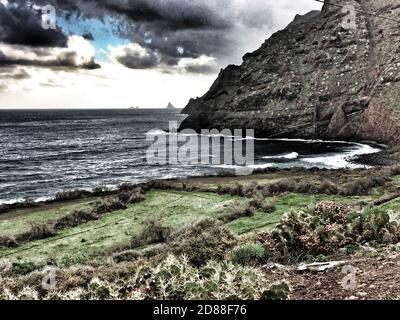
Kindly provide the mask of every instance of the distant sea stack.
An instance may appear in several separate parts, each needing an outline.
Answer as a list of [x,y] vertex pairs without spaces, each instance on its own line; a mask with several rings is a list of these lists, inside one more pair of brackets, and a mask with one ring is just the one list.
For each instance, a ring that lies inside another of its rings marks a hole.
[[[181,129],[192,128],[197,130],[215,128],[255,128],[258,136],[269,137],[337,139],[354,140],[372,140],[383,143],[394,144],[400,143],[400,24],[394,20],[400,21],[400,2],[389,0],[330,0],[325,2],[322,11],[314,11],[302,16],[296,16],[295,20],[285,29],[276,33],[257,50],[244,56],[242,66],[231,65],[221,71],[217,79],[209,90],[203,97],[191,100],[182,113],[190,115],[181,125]],[[356,28],[347,28],[342,22],[347,21],[346,12],[340,7],[351,4],[356,8]],[[365,14],[361,12],[373,12],[380,17]]]
[[174,105],[171,104],[173,103],[169,103],[166,108],[169,109],[176,109]]

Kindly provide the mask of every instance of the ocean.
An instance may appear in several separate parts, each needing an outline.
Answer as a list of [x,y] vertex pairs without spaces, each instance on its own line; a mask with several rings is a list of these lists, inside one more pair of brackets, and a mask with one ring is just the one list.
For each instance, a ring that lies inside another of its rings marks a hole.
[[[208,175],[215,174],[231,167],[220,165],[150,165],[146,159],[146,152],[151,142],[146,141],[146,133],[156,130],[168,130],[170,120],[180,123],[184,119],[179,110],[144,110],[140,109],[116,110],[5,110],[0,112],[0,203],[11,203],[23,201],[27,198],[40,201],[52,198],[58,191],[78,189],[92,189],[99,186],[115,187],[122,183],[137,183],[153,179]],[[335,141],[314,141],[278,139],[255,139],[255,161],[254,168],[275,167],[287,168],[292,167],[355,168],[360,167],[347,159],[353,155],[377,152],[381,149],[366,144]]]

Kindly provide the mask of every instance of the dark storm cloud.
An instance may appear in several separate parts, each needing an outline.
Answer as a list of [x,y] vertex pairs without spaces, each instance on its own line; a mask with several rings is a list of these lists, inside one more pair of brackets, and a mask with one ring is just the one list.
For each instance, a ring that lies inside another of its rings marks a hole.
[[217,72],[215,66],[207,64],[202,64],[204,65],[189,65],[185,67],[185,71],[189,73],[210,74]]
[[138,46],[133,45],[124,47],[121,51],[115,58],[118,62],[122,64],[128,68],[135,69],[147,69],[156,67],[160,63],[158,55],[150,50],[145,49]]
[[271,14],[265,5],[261,11],[258,4],[252,6],[251,1],[242,6],[243,12],[239,13],[233,1],[229,0],[84,0],[68,0],[64,1],[54,0],[38,0],[34,2],[41,5],[49,4],[53,5],[66,16],[74,14],[82,18],[94,17],[100,19],[112,16],[120,25],[120,35],[134,43],[138,43],[152,52],[153,58],[145,56],[143,62],[139,61],[140,57],[135,55],[121,59],[121,63],[129,67],[135,66],[152,68],[155,54],[159,56],[159,62],[174,67],[182,58],[197,58],[204,55],[216,58],[230,56],[235,48],[237,38],[241,36],[236,28],[240,26],[244,28],[261,28],[272,23]]
[[[81,69],[96,69],[101,67],[95,62],[94,58],[86,57],[84,60],[79,53],[67,48],[68,41],[68,37],[58,29],[44,29],[42,26],[42,13],[39,7],[32,1],[19,1],[11,0],[6,3],[0,3],[0,71],[12,69],[17,70],[19,66],[29,66],[47,68],[54,68],[66,70]],[[28,75],[22,72],[18,73],[8,72],[3,78],[18,80],[23,80]]]
[[41,13],[34,9],[29,2],[21,2],[21,4],[17,3],[7,6],[0,3],[0,42],[11,44],[32,46],[53,47],[65,47],[67,43],[67,37],[61,32],[57,30],[43,30],[41,23]]
[[[148,54],[142,56],[128,50],[116,60],[127,67],[140,69],[157,67],[161,65],[173,67],[177,66],[183,57],[196,59],[202,56],[212,57],[223,60],[237,53],[238,42],[243,41],[244,34],[253,28],[262,29],[272,25],[271,13],[268,5],[264,5],[262,1],[250,1],[243,3],[232,0],[33,0],[29,1],[15,0],[9,0],[9,7],[1,6],[3,15],[7,15],[5,26],[1,23],[6,32],[1,33],[5,35],[0,37],[0,41],[16,44],[55,46],[66,46],[66,36],[59,31],[51,30],[43,30],[40,25],[40,18],[33,8],[35,6],[53,5],[56,9],[57,15],[67,18],[74,16],[80,19],[95,18],[105,20],[111,18],[118,26],[119,36],[139,45],[147,50]],[[210,69],[196,67],[187,72],[200,73],[209,73]],[[83,37],[88,40],[93,40],[93,35],[84,33]],[[22,25],[22,21],[29,21],[28,26],[17,27]]]
[[[35,53],[38,52],[40,54],[36,54],[36,58],[24,58],[16,57],[12,55],[6,55],[0,48],[0,70],[2,67],[21,66],[29,66],[51,68],[76,69],[78,68],[91,70],[100,68],[100,65],[96,63],[93,58],[91,61],[80,64],[76,62],[78,57],[77,53],[72,51],[63,52],[56,56],[50,51],[46,55],[43,49],[41,50],[34,51]],[[40,58],[41,54],[43,58]],[[42,59],[45,57],[47,59]]]

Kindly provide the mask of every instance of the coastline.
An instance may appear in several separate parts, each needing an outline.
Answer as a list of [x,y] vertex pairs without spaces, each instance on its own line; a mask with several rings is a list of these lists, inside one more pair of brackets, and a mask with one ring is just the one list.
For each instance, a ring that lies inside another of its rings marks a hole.
[[[50,264],[55,267],[60,278],[57,288],[59,299],[68,299],[70,292],[86,293],[88,289],[81,283],[91,283],[95,277],[110,287],[110,298],[130,299],[119,286],[132,282],[130,277],[143,267],[150,269],[156,278],[158,266],[186,264],[183,269],[201,273],[209,267],[219,268],[219,263],[230,266],[230,272],[252,271],[258,275],[256,283],[282,282],[288,284],[284,299],[345,298],[358,293],[343,290],[337,284],[341,266],[336,264],[328,271],[337,276],[324,278],[313,272],[314,263],[348,261],[366,272],[383,273],[373,265],[397,242],[396,233],[386,234],[395,226],[378,225],[382,230],[375,234],[361,232],[358,237],[350,233],[344,237],[339,233],[348,230],[340,225],[336,231],[342,239],[355,238],[344,243],[326,239],[315,248],[315,242],[307,242],[307,247],[292,247],[286,256],[271,256],[271,235],[282,231],[295,229],[310,232],[331,228],[330,212],[339,218],[344,209],[347,219],[371,217],[373,225],[382,214],[382,221],[387,221],[390,212],[400,212],[400,166],[394,167],[350,170],[343,169],[295,168],[287,169],[269,168],[255,171],[251,176],[238,176],[225,172],[218,176],[192,177],[181,179],[156,180],[144,184],[120,186],[118,190],[96,190],[96,194],[85,191],[60,194],[58,200],[43,203],[27,208],[16,208],[0,215],[0,259],[9,269],[0,269],[5,288],[11,287],[15,295],[22,294],[27,282],[34,284],[31,290],[40,292],[40,282],[34,282],[39,271]],[[368,290],[369,297],[377,297],[385,293],[380,290],[380,278],[376,277],[376,289]],[[301,245],[300,240],[310,235],[294,235],[290,243]],[[150,296],[139,287],[137,293],[145,298],[158,296],[156,291]],[[321,227],[305,226],[310,221],[320,221]],[[241,252],[250,250],[249,258],[243,258]],[[49,293],[40,299],[51,299],[54,293]],[[76,278],[71,288],[71,283],[65,275]],[[321,287],[315,286],[314,279],[324,283]],[[316,214],[304,220],[303,214]],[[180,255],[185,255],[190,260],[182,260]],[[114,274],[121,274],[117,281]],[[377,255],[370,256],[372,249]],[[89,273],[76,270],[91,270]],[[332,288],[327,294],[326,287]]]
[[347,169],[343,168],[339,169],[328,169],[315,167],[311,168],[296,167],[288,168],[268,167],[255,169],[251,175],[243,176],[237,176],[233,170],[222,170],[218,173],[214,174],[198,176],[189,176],[178,178],[174,178],[156,179],[141,183],[128,184],[122,184],[111,189],[107,188],[96,188],[91,190],[83,189],[66,190],[61,192],[58,194],[61,199],[57,199],[57,194],[48,196],[45,200],[34,201],[30,200],[20,202],[0,204],[0,215],[16,209],[32,209],[61,204],[70,201],[98,197],[112,196],[118,194],[120,186],[127,185],[134,187],[142,187],[155,182],[162,181],[169,183],[180,183],[183,181],[200,182],[205,179],[215,179],[228,177],[234,180],[240,181],[244,178],[251,178],[261,174],[267,174],[272,173],[276,174],[293,172],[298,173],[305,174],[322,172],[327,173],[343,173],[345,172],[358,174],[360,172],[371,170],[366,168]]

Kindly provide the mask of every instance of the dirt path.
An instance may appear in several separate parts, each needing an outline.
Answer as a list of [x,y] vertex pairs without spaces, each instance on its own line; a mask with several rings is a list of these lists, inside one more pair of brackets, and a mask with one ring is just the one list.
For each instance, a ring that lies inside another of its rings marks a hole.
[[[373,300],[400,299],[400,253],[387,253],[373,258],[355,259],[349,258],[347,263],[325,272],[313,272],[309,271],[305,272],[293,271],[277,277],[279,279],[289,279],[293,290],[291,296],[292,299],[299,300]],[[354,270],[354,274],[345,274],[349,269]],[[343,286],[344,280],[349,280],[346,285]],[[347,269],[343,270],[344,266]]]

